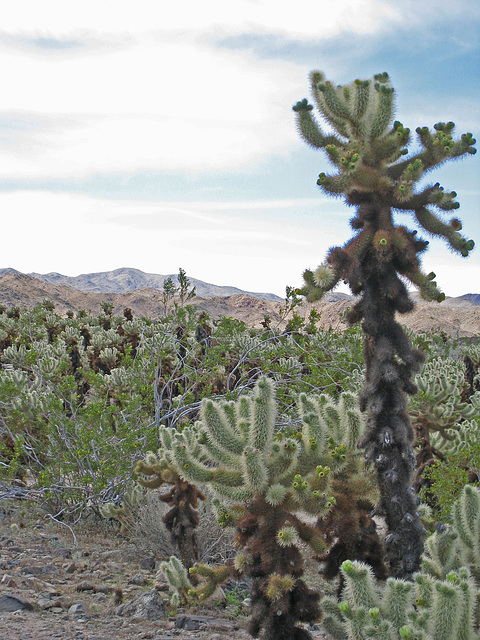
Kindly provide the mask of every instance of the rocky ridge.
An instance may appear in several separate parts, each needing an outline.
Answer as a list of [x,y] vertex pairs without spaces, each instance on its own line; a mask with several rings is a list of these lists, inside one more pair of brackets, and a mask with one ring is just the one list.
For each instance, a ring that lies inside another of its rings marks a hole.
[[[131,308],[135,316],[156,319],[164,315],[164,310],[159,291],[151,288],[137,289],[124,293],[95,293],[83,292],[68,286],[51,284],[20,273],[5,273],[0,276],[0,303],[8,307],[17,306],[30,309],[48,299],[55,304],[57,314],[64,315],[70,310],[76,312],[82,308],[95,314],[99,312],[103,301],[113,303],[115,314],[121,315],[126,307]],[[441,305],[435,302],[427,303],[415,296],[417,302],[415,310],[400,317],[401,323],[417,332],[434,330],[443,331],[453,336],[468,337],[478,336],[480,332],[480,307],[460,298],[447,298]],[[236,295],[206,298],[198,296],[189,301],[201,311],[205,311],[214,319],[222,316],[235,317],[245,322],[249,326],[259,327],[266,317],[270,316],[271,326],[285,326],[284,303],[266,300],[242,293]],[[325,328],[342,329],[346,327],[343,314],[354,303],[352,298],[340,293],[334,293],[314,305],[305,303],[295,311],[306,317],[313,305],[322,314],[318,325]]]

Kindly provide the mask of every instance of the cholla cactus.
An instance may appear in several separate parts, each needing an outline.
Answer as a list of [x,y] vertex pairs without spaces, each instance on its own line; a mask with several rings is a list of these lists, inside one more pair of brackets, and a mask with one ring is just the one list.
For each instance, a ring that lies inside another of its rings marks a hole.
[[480,577],[480,489],[467,485],[453,507],[452,526],[443,527],[427,539],[426,552],[422,559],[422,570],[414,575],[412,583],[399,579],[389,578],[385,584],[376,583],[370,568],[362,563],[346,561],[341,565],[346,585],[343,595],[344,601],[339,603],[331,598],[325,598],[322,602],[324,612],[323,625],[335,640],[365,640],[369,638],[392,640],[399,638],[429,640],[478,640],[479,616],[477,605],[479,593],[477,581]]
[[424,357],[411,346],[404,331],[395,319],[395,314],[411,311],[413,304],[403,280],[408,279],[418,288],[425,299],[441,301],[444,297],[434,282],[435,275],[421,272],[418,254],[425,250],[428,243],[416,237],[416,232],[395,224],[393,210],[412,211],[416,221],[429,234],[443,237],[454,251],[466,257],[475,244],[460,235],[461,223],[456,217],[446,224],[432,208],[448,211],[458,208],[455,192],[445,192],[439,183],[415,193],[415,185],[427,171],[449,159],[476,152],[472,134],[463,134],[458,142],[452,138],[454,123],[436,123],[434,133],[425,127],[416,129],[423,150],[407,159],[410,131],[397,121],[393,122],[394,90],[386,73],[378,74],[371,80],[358,80],[346,86],[336,86],[316,70],[311,75],[311,87],[318,109],[334,130],[334,134],[326,135],[312,117],[313,106],[304,99],[294,107],[300,132],[306,141],[315,148],[324,149],[329,159],[339,171],[334,175],[319,174],[318,184],[328,194],[345,196],[348,204],[357,207],[357,214],[351,223],[357,234],[342,248],[333,248],[324,263],[315,271],[308,270],[304,272],[305,286],[301,291],[311,301],[317,300],[341,280],[349,284],[353,294],[361,297],[346,317],[350,323],[361,321],[365,336],[366,384],[363,396],[363,407],[367,412],[367,431],[362,443],[368,461],[376,466],[381,494],[380,510],[384,512],[390,533],[385,540],[391,574],[404,577],[418,569],[424,532],[416,512],[416,500],[410,485],[415,462],[412,449],[413,433],[405,406],[405,394],[416,392],[412,377],[419,369]]
[[468,422],[480,418],[480,393],[476,393],[468,397],[469,402],[464,401],[464,392],[467,386],[463,362],[447,358],[435,358],[424,365],[422,372],[416,376],[415,380],[419,393],[410,401],[409,411],[416,434],[419,450],[417,456],[417,471],[414,485],[417,491],[426,486],[425,480],[422,476],[426,468],[432,464],[435,459],[443,459],[446,454],[457,450],[472,438],[468,431],[473,429],[474,425]]
[[120,533],[125,536],[129,535],[134,529],[138,514],[139,509],[145,502],[145,494],[141,487],[135,484],[131,484],[125,491],[123,496],[121,505],[110,502],[100,506],[99,509],[102,516],[107,519],[115,519],[121,524]]
[[170,430],[163,426],[160,429],[160,438],[161,446],[157,456],[151,452],[147,453],[145,461],[138,461],[134,471],[139,474],[138,483],[148,489],[156,489],[166,484],[170,486],[169,492],[159,495],[160,501],[167,503],[171,508],[162,519],[171,536],[172,542],[179,551],[180,558],[182,565],[188,569],[198,560],[198,545],[195,530],[199,524],[198,507],[198,500],[205,500],[204,494],[195,486],[184,480],[176,470],[170,455],[172,443],[175,437]]
[[466,485],[463,489],[461,494],[454,504],[451,512],[452,518],[451,524],[440,528],[427,540],[427,552],[422,561],[422,570],[427,572],[436,577],[444,577],[446,571],[463,566],[467,566],[476,579],[480,581],[480,489],[471,485]]
[[323,626],[334,640],[366,640],[371,637],[380,640],[396,640],[400,637],[406,640],[472,640],[478,638],[474,629],[474,613],[477,591],[475,582],[466,568],[450,572],[444,580],[434,579],[423,573],[416,573],[412,582],[390,577],[381,588],[376,584],[370,568],[359,562],[344,561],[342,568],[346,584],[345,592],[346,600],[338,603],[327,597],[322,602],[324,613]]
[[[336,501],[332,485],[334,479],[347,471],[363,428],[362,419],[353,394],[343,394],[338,404],[326,395],[312,396],[300,395],[298,405],[302,430],[281,438],[276,433],[276,406],[273,382],[262,377],[257,383],[252,397],[242,396],[236,403],[205,400],[202,405],[200,422],[176,435],[170,444],[171,458],[181,476],[191,483],[205,485],[218,497],[214,503],[221,525],[236,525],[237,534],[235,542],[238,552],[231,569],[235,576],[245,575],[253,577],[251,634],[256,637],[262,628],[264,640],[303,640],[311,637],[306,631],[296,626],[297,621],[309,622],[319,617],[318,594],[309,589],[302,580],[303,570],[302,545],[306,544],[319,554],[326,548],[322,532],[299,517],[299,512],[323,516],[335,507]],[[210,579],[208,567],[196,568],[197,575]],[[201,585],[196,592],[201,596],[214,587]],[[361,484],[367,492],[366,481]]]
[[169,560],[161,563],[159,567],[160,572],[164,575],[168,583],[172,593],[170,603],[175,608],[189,601],[189,592],[194,589],[194,585],[190,580],[187,570],[180,560],[174,556],[171,556]]

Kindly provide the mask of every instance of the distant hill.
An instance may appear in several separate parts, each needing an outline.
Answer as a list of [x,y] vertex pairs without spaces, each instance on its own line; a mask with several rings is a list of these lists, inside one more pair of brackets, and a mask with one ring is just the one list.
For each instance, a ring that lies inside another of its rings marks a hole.
[[[0,275],[0,304],[8,307],[17,306],[30,309],[46,300],[53,302],[57,313],[64,316],[69,310],[74,312],[84,309],[95,314],[100,312],[102,302],[111,302],[115,315],[121,315],[126,307],[130,308],[135,316],[156,319],[162,316],[164,311],[159,290],[151,288],[134,289],[123,293],[87,292],[62,284],[54,284],[11,270]],[[448,334],[461,337],[480,337],[480,307],[467,300],[448,298],[442,304],[419,301],[413,311],[400,317],[400,322],[417,332],[428,331],[443,331]],[[260,327],[266,316],[270,316],[271,326],[285,327],[284,302],[268,300],[242,293],[228,296],[195,297],[190,301],[201,311],[205,311],[214,319],[223,316],[234,317],[245,322],[247,326]],[[297,310],[300,315],[308,316],[311,308],[315,307],[320,314],[319,326],[338,330],[346,328],[344,314],[353,301],[351,296],[334,292],[315,304],[304,303]]]
[[473,305],[478,306],[480,305],[480,294],[473,294],[469,293],[471,294],[466,294],[459,297],[458,299],[465,300],[472,303]]
[[[26,275],[51,284],[69,286],[84,292],[99,293],[124,293],[140,289],[149,288],[161,290],[166,279],[170,278],[178,285],[178,278],[176,274],[163,275],[146,273],[140,270],[132,268],[120,268],[112,271],[83,274],[73,277],[67,276],[54,272],[43,274],[33,272]],[[265,300],[276,301],[283,301],[280,297],[271,293],[260,293],[244,291],[236,287],[215,285],[187,276],[191,284],[191,287],[195,287],[197,296],[204,297],[225,297],[234,295],[245,294]],[[0,274],[20,273],[13,268],[0,269]]]

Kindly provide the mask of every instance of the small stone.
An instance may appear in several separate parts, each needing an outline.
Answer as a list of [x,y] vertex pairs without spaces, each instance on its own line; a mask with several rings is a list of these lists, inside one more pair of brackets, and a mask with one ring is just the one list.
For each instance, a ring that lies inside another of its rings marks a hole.
[[68,613],[72,615],[78,615],[86,613],[84,607],[82,603],[77,603],[72,605],[71,605],[69,609],[68,608]]
[[70,562],[65,565],[63,565],[64,569],[67,574],[71,574],[75,572],[77,568],[75,563],[74,562]]
[[63,613],[63,608],[61,607],[52,607],[50,610],[51,614],[52,613],[58,614]]
[[113,588],[109,585],[101,585],[94,588],[95,592],[95,593],[110,594]]
[[54,574],[58,573],[58,569],[53,565],[43,565],[41,566],[26,566],[19,571],[20,575],[30,575],[39,576],[51,573]]
[[6,574],[4,574],[0,583],[7,587],[11,587],[13,588],[17,586],[15,580],[10,575]]
[[153,571],[155,568],[155,558],[153,555],[152,557],[148,557],[143,559],[140,563],[140,568]]
[[85,580],[84,580],[77,585],[76,590],[78,592],[90,591],[94,591],[94,585],[91,581]]
[[50,599],[46,598],[40,598],[37,603],[37,605],[40,609],[45,610],[50,609],[54,606],[53,605]]
[[138,596],[131,601],[127,603],[120,605],[117,610],[117,615],[152,621],[166,618],[165,617],[165,605],[156,590],[151,590]]
[[107,599],[107,595],[105,593],[101,592],[96,592],[92,599],[98,602],[101,602]]
[[61,557],[67,559],[72,557],[72,552],[70,549],[62,547],[56,547],[52,552],[54,556]]
[[128,582],[128,584],[130,584],[138,586],[144,586],[147,581],[145,577],[141,574],[135,574]]

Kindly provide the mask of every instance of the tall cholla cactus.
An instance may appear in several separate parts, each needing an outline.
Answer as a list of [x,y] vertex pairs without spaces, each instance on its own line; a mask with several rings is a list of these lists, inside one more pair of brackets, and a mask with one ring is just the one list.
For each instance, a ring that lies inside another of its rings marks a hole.
[[343,593],[344,600],[339,603],[327,596],[322,602],[324,612],[323,625],[334,640],[365,640],[370,637],[385,640],[396,640],[400,637],[406,640],[479,640],[480,611],[478,607],[480,568],[480,489],[467,484],[452,510],[452,525],[439,530],[427,539],[426,552],[422,560],[422,570],[414,575],[412,581],[390,578],[383,584],[376,583],[370,568],[362,563],[345,561],[342,566],[346,587]]
[[461,223],[456,217],[446,224],[432,208],[448,211],[458,208],[454,192],[447,193],[437,184],[417,193],[414,188],[425,172],[449,159],[476,152],[472,135],[464,133],[459,141],[452,138],[454,123],[437,123],[434,132],[425,127],[416,130],[423,149],[415,155],[405,158],[411,133],[399,122],[393,122],[394,90],[386,73],[376,75],[373,80],[357,80],[349,85],[337,87],[316,70],[311,75],[311,86],[318,109],[336,133],[325,135],[312,116],[313,108],[305,99],[294,106],[301,135],[313,147],[325,150],[330,160],[340,170],[334,175],[319,174],[318,184],[329,194],[345,195],[347,203],[357,207],[357,215],[351,223],[356,235],[342,248],[334,247],[316,271],[307,270],[304,274],[305,286],[301,291],[311,301],[317,300],[341,280],[349,284],[353,294],[361,297],[347,316],[349,323],[361,321],[365,336],[366,384],[363,395],[363,409],[367,411],[367,432],[362,442],[368,462],[376,466],[381,496],[379,511],[385,513],[389,534],[385,540],[391,575],[405,576],[418,569],[422,547],[423,530],[416,512],[416,500],[410,485],[414,462],[412,447],[413,433],[406,410],[404,394],[417,391],[411,377],[419,370],[423,357],[412,348],[404,331],[395,320],[395,314],[411,311],[414,306],[402,279],[407,279],[417,286],[425,299],[441,301],[444,297],[434,282],[435,275],[421,272],[418,254],[425,250],[428,243],[416,237],[416,232],[395,224],[392,210],[412,211],[417,223],[431,235],[444,237],[454,251],[466,257],[475,244],[460,235]]
[[[253,577],[250,633],[255,637],[263,630],[263,640],[306,640],[311,637],[307,631],[296,626],[296,622],[309,622],[319,617],[318,594],[307,587],[301,578],[304,572],[301,546],[306,544],[319,554],[326,548],[322,533],[299,517],[298,511],[321,516],[334,508],[335,500],[331,487],[332,479],[346,469],[352,456],[359,456],[355,448],[363,426],[355,395],[345,393],[337,404],[326,395],[312,396],[300,395],[298,405],[302,430],[282,439],[276,434],[276,407],[273,381],[262,377],[256,384],[253,397],[242,396],[236,403],[203,400],[200,423],[178,434],[172,444],[172,457],[180,475],[191,484],[205,484],[217,497],[215,503],[220,524],[237,526],[236,545],[238,553],[231,569],[234,576],[244,575]],[[196,588],[200,597],[210,594],[216,584],[209,586],[208,581],[215,578],[210,568],[201,565],[193,570],[198,576],[206,579],[207,583]],[[362,482],[367,492],[368,483]]]

